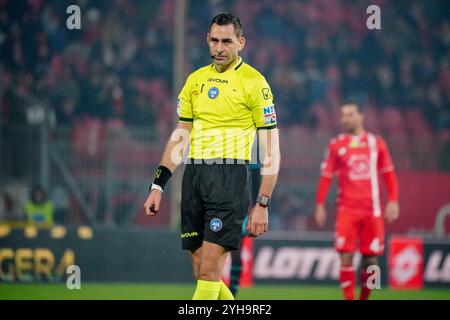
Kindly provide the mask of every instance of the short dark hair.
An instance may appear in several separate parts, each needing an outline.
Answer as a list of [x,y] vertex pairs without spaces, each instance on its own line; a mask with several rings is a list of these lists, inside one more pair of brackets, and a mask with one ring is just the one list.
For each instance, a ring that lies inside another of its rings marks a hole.
[[364,107],[362,103],[355,99],[346,99],[348,100],[344,100],[341,104],[341,108],[346,105],[352,105],[356,106],[357,109],[359,113],[364,113]]
[[220,13],[213,17],[210,24],[209,29],[210,30],[212,25],[215,24],[222,26],[226,25],[233,24],[235,31],[236,36],[239,38],[243,35],[243,26],[239,18],[239,17],[229,13]]

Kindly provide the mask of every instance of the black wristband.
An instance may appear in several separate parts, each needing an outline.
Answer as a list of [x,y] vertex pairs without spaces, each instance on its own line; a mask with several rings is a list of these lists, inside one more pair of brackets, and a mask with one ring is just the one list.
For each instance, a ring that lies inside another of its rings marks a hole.
[[171,171],[166,167],[164,166],[159,166],[157,170],[156,170],[154,182],[153,183],[159,186],[164,189],[166,187],[165,186],[172,175]]

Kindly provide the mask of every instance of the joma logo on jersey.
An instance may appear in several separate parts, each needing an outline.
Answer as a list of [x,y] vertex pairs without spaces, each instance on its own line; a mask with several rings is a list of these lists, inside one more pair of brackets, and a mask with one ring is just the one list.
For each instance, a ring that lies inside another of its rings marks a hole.
[[207,82],[214,82],[219,83],[228,84],[228,80],[225,80],[217,78],[208,78]]

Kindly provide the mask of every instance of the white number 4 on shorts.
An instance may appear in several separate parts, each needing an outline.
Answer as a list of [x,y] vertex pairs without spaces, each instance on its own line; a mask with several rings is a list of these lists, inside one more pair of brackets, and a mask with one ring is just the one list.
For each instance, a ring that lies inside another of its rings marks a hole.
[[374,238],[369,247],[369,249],[373,252],[379,252],[380,248],[380,242],[378,238]]

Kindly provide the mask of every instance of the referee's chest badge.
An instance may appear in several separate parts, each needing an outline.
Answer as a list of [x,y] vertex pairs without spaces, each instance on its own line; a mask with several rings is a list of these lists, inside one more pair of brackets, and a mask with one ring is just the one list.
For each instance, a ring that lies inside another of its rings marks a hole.
[[214,99],[219,95],[219,91],[218,88],[214,87],[210,88],[208,92],[208,96],[210,99]]
[[223,225],[222,221],[218,218],[215,218],[211,220],[210,225],[210,229],[215,232],[217,232],[221,230],[223,226]]

